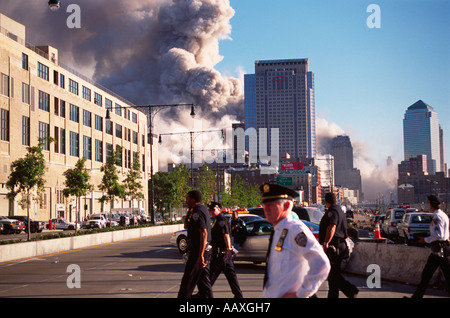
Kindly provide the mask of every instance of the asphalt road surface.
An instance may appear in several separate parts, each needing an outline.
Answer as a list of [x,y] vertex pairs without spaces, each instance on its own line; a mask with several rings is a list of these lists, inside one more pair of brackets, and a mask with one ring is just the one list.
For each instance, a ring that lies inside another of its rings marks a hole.
[[[62,253],[16,262],[0,264],[0,298],[176,298],[184,269],[184,265],[177,249],[169,243],[170,235],[162,235],[152,237],[110,244]],[[367,288],[366,277],[347,275],[345,276],[361,290],[357,298],[401,298],[412,295],[416,286],[381,281],[381,288]],[[264,265],[255,265],[251,263],[237,262],[236,266],[239,282],[245,298],[262,298],[261,291],[264,273]],[[221,275],[213,288],[215,298],[232,298],[233,296],[224,275]],[[443,298],[448,297],[448,292],[429,288],[425,297],[434,298]],[[326,281],[321,287],[317,295],[320,298],[326,298],[328,289]],[[420,276],[421,269],[417,270]]]

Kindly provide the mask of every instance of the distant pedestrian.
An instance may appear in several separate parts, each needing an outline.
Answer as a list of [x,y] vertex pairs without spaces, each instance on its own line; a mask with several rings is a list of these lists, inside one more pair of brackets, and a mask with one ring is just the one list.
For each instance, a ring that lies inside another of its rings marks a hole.
[[450,272],[449,251],[450,247],[449,238],[449,217],[440,208],[440,200],[435,196],[431,194],[428,198],[430,207],[430,211],[433,212],[433,218],[430,224],[430,236],[424,238],[425,242],[431,245],[431,253],[423,270],[420,284],[411,298],[422,298],[433,275],[437,268],[440,267],[447,283],[447,290],[450,295]]
[[302,221],[293,219],[291,212],[294,204],[293,199],[299,195],[294,190],[274,184],[265,184],[260,187],[262,194],[262,201],[264,205],[264,212],[267,219],[275,228],[270,237],[266,265],[266,274],[264,278],[263,296],[269,298],[304,298],[313,297],[326,278],[330,269],[330,264],[323,250],[308,227]]
[[232,214],[231,223],[231,238],[233,247],[237,250],[239,250],[239,246],[245,241],[246,237],[246,225],[245,221],[240,218],[237,210],[234,210]]
[[346,280],[345,280],[341,273],[341,266],[342,260],[348,256],[349,251],[345,240],[348,236],[347,231],[347,220],[341,208],[336,203],[336,196],[332,193],[326,193],[325,198],[325,204],[327,208],[319,224],[319,242],[323,245],[323,249],[330,261],[331,267],[328,278],[328,283],[329,287],[328,298],[338,298],[340,289],[348,298],[354,298],[358,293],[358,288]]
[[185,219],[185,229],[187,229],[188,243],[188,256],[178,295],[178,298],[191,298],[196,284],[198,287],[198,293],[195,297],[204,298],[212,298],[213,296],[210,280],[210,268],[209,266],[211,234],[211,224],[209,212],[206,207],[200,204],[202,197],[200,191],[194,190],[187,193],[186,198],[186,203],[189,209]]
[[212,253],[210,269],[210,276],[211,286],[213,286],[219,275],[223,272],[227,280],[234,295],[234,298],[242,298],[243,296],[240,288],[232,259],[233,257],[230,233],[230,225],[227,219],[223,215],[220,210],[221,206],[218,202],[211,202],[208,206],[210,215],[214,220],[211,231],[212,239],[211,243],[212,247]]

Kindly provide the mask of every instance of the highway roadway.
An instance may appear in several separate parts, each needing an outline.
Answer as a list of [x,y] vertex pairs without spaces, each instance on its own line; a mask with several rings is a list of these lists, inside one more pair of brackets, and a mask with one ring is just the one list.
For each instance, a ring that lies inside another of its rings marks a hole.
[[[176,298],[180,282],[184,269],[184,265],[177,249],[169,243],[170,234],[110,244],[46,256],[22,261],[0,264],[0,298]],[[360,290],[358,298],[401,298],[412,295],[416,287],[410,285],[381,281],[381,288],[367,288],[366,277],[346,275],[349,280],[358,286]],[[245,298],[261,298],[261,290],[264,273],[264,265],[255,265],[250,263],[238,262],[236,266],[239,282]],[[233,296],[224,275],[221,275],[213,288],[214,296],[218,298],[232,298]],[[429,289],[425,297],[438,298],[448,297],[447,292],[441,290]],[[326,281],[321,287],[317,295],[320,298],[326,298],[328,289]]]

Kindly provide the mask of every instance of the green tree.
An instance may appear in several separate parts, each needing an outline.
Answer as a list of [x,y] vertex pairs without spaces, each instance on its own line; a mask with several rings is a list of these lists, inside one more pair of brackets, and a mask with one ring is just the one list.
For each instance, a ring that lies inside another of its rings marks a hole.
[[132,169],[129,169],[126,177],[124,181],[125,194],[127,198],[131,201],[131,207],[134,200],[140,200],[144,199],[144,195],[142,191],[143,190],[143,186],[141,182],[142,177],[141,172],[141,167],[139,157],[139,153],[137,153],[136,160],[133,164]]
[[124,186],[119,183],[119,178],[116,166],[121,164],[121,159],[122,149],[119,145],[113,151],[110,157],[108,157],[105,164],[101,166],[100,171],[104,173],[102,179],[102,181],[98,187],[102,191],[107,194],[102,196],[99,200],[103,203],[106,201],[110,202],[110,209],[116,197],[125,198],[125,191]]
[[208,167],[205,163],[199,170],[198,174],[197,185],[197,189],[202,195],[202,203],[205,204],[213,200],[216,193],[216,179],[213,171],[208,169]]
[[236,174],[228,184],[222,193],[222,205],[231,207],[235,207],[248,208],[258,206],[261,202],[261,197],[258,185],[247,185],[244,181],[240,175]]
[[154,203],[156,206],[157,211],[161,211],[163,219],[165,218],[164,214],[164,210],[171,211],[172,206],[175,201],[176,193],[176,187],[171,174],[167,172],[163,172],[159,171],[154,176]]
[[86,196],[88,191],[92,191],[94,187],[89,182],[91,177],[89,173],[85,168],[86,157],[83,157],[77,161],[74,168],[66,170],[63,174],[66,178],[64,182],[65,186],[63,193],[65,197],[75,196],[77,200],[78,209],[77,218],[77,223],[80,219],[81,210],[80,206],[79,197]]
[[154,175],[154,200],[157,210],[162,212],[166,209],[170,214],[173,208],[180,208],[186,196],[187,192],[191,189],[188,185],[190,174],[185,164],[180,164],[174,168],[173,173],[163,172],[159,172]]
[[[19,194],[20,194],[27,199],[19,202],[20,205],[26,204],[27,210],[27,216],[30,221],[30,208],[32,196],[32,190],[36,189],[36,195],[33,199],[37,201],[44,190],[45,181],[44,176],[47,169],[41,147],[44,143],[53,141],[52,137],[45,139],[39,139],[39,145],[37,146],[27,148],[27,153],[24,158],[16,159],[11,165],[11,171],[6,186],[9,191],[8,198],[12,201]],[[30,240],[30,222],[28,222],[28,240]]]

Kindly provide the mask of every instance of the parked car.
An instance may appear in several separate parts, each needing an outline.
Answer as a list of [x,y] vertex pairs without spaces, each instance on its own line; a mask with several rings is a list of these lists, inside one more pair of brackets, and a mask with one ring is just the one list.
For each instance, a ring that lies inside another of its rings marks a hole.
[[398,234],[400,239],[406,244],[417,242],[419,237],[429,236],[429,227],[431,222],[433,218],[433,215],[429,213],[419,212],[414,212],[412,213],[405,213],[402,219],[402,221],[397,224]]
[[[45,222],[43,221],[33,221],[31,218],[30,221],[30,232],[33,233],[41,233],[45,228]],[[11,219],[16,219],[21,221],[24,222],[25,227],[24,231],[28,231],[28,217],[26,216],[12,216]]]
[[105,216],[102,214],[94,214],[90,216],[86,223],[86,228],[106,228],[106,224],[107,222]]
[[19,230],[20,226],[20,221],[15,219],[11,219],[5,216],[0,216],[0,222],[3,226],[2,234],[14,234]]
[[403,216],[406,212],[406,209],[402,208],[394,208],[389,210],[386,214],[385,219],[381,227],[381,229],[382,235],[390,239],[397,239],[398,235],[397,224],[399,222],[402,220]]
[[80,224],[75,224],[77,223],[70,222],[62,218],[53,218],[55,219],[51,219],[53,228],[58,230],[75,230],[75,228],[80,229]]

